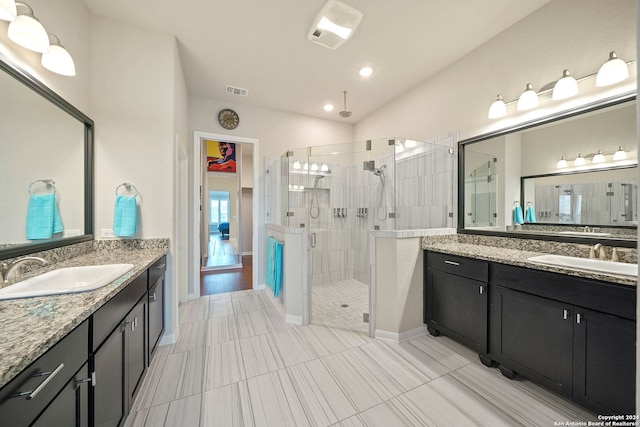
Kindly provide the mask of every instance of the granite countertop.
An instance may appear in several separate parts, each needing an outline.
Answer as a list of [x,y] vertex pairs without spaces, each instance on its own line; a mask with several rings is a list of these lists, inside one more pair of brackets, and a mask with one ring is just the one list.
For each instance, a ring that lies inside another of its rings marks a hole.
[[93,291],[72,294],[29,298],[0,301],[0,362],[0,387],[2,387],[108,301],[122,289],[168,252],[166,248],[153,248],[151,249],[132,249],[96,250],[55,264],[39,270],[38,274],[58,268],[86,265],[94,265],[118,263],[129,263],[135,265],[132,269],[110,284]]
[[517,266],[563,274],[584,278],[592,279],[629,286],[637,286],[637,279],[634,277],[571,268],[541,264],[529,261],[528,258],[541,255],[545,255],[547,253],[470,243],[464,243],[452,241],[444,241],[442,242],[423,242],[422,249],[448,254],[480,259],[498,263]]

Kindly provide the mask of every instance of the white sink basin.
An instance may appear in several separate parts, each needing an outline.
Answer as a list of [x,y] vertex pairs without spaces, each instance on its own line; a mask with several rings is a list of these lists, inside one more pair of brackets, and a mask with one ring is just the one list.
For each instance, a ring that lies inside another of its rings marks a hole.
[[562,231],[557,234],[573,235],[577,236],[598,237],[607,237],[611,236],[611,233],[597,232],[591,232],[571,231]]
[[109,264],[105,265],[82,266],[57,269],[5,287],[0,290],[0,300],[52,295],[75,293],[95,290],[112,282],[134,267],[133,264]]
[[608,261],[593,259],[565,256],[557,255],[543,255],[529,258],[529,261],[542,264],[566,267],[577,269],[595,271],[637,277],[638,273],[638,265],[634,264]]

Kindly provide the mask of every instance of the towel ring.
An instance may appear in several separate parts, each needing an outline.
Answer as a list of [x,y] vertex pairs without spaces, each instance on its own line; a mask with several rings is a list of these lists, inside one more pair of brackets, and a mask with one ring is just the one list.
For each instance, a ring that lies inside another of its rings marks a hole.
[[125,189],[129,192],[134,191],[133,197],[134,195],[134,197],[138,196],[139,193],[136,187],[132,183],[128,182],[124,182],[117,187],[115,191],[115,194],[118,195],[118,191],[121,187],[125,187]]
[[38,183],[43,183],[46,185],[47,189],[52,188],[53,188],[53,193],[57,192],[56,191],[55,182],[53,179],[49,178],[47,179],[43,179],[32,181],[28,188],[28,192],[31,194],[35,194],[32,189],[33,186]]

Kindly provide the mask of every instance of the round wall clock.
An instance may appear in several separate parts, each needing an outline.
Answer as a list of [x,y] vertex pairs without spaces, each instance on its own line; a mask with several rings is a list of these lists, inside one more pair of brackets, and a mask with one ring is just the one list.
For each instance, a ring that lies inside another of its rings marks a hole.
[[223,128],[231,130],[236,128],[239,124],[239,117],[237,113],[233,110],[229,109],[222,109],[218,114],[218,119],[219,123]]

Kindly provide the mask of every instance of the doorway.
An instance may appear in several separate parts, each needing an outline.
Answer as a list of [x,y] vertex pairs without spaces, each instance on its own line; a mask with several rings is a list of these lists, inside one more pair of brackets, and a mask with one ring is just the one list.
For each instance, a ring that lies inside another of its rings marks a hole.
[[194,171],[194,207],[193,250],[194,258],[193,283],[190,287],[189,298],[196,298],[201,295],[252,288],[256,282],[254,265],[258,257],[252,253],[258,237],[254,235],[255,214],[257,201],[253,195],[253,178],[257,169],[257,140],[226,135],[204,133],[195,131],[194,136],[194,155],[196,159]]

